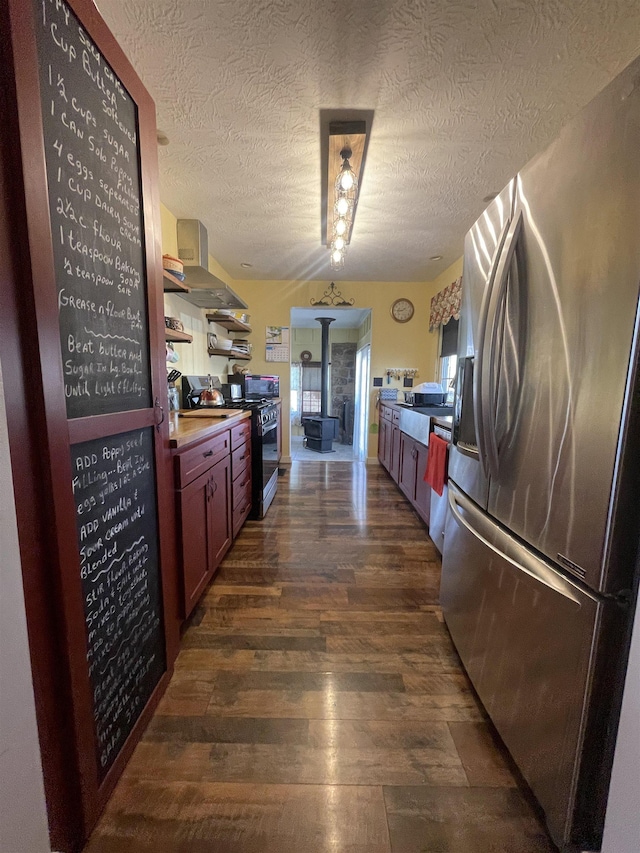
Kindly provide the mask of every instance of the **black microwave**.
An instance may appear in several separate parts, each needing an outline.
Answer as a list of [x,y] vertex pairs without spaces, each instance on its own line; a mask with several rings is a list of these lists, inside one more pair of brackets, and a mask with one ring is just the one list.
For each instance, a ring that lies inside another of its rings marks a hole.
[[244,397],[248,400],[255,400],[276,398],[280,398],[280,391],[279,376],[269,375],[253,375],[249,374],[244,376]]

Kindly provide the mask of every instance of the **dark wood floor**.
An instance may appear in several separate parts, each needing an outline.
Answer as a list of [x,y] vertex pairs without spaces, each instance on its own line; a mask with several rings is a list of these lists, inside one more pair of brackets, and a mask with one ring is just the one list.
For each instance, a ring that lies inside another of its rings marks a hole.
[[197,610],[185,635],[173,680],[142,742],[138,747],[86,849],[90,853],[179,851],[183,853],[524,853],[549,853],[553,850],[525,795],[521,792],[464,675],[437,607],[440,562],[424,528],[382,468],[338,463],[296,464],[280,482],[277,497],[265,521],[247,523]]

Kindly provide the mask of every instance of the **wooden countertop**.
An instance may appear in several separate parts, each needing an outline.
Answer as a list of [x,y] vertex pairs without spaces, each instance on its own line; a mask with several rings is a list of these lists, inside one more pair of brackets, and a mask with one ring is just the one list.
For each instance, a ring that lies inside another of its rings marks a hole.
[[250,412],[239,410],[231,416],[224,418],[189,418],[179,417],[179,412],[170,412],[169,417],[170,435],[169,444],[172,449],[182,449],[188,445],[213,436],[236,425],[241,421],[250,417]]

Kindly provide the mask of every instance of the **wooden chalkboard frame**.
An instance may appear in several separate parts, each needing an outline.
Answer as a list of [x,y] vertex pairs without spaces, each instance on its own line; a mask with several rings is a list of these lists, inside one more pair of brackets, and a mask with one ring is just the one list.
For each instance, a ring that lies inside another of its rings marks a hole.
[[0,245],[5,260],[0,350],[8,407],[9,436],[23,570],[29,637],[52,845],[64,851],[78,849],[91,830],[168,683],[179,645],[179,613],[175,551],[175,526],[168,426],[165,419],[154,432],[160,557],[167,669],[111,768],[100,784],[96,761],[91,689],[88,676],[83,596],[80,584],[70,450],[74,444],[156,425],[168,408],[164,367],[164,325],[155,112],[153,101],[90,0],[65,0],[131,95],[138,111],[142,205],[145,230],[151,384],[153,407],[68,421],[64,397],[56,293],[32,3],[10,0],[0,8],[1,31],[11,34],[0,49],[5,114],[12,129],[11,139],[4,133],[0,152],[2,156]]

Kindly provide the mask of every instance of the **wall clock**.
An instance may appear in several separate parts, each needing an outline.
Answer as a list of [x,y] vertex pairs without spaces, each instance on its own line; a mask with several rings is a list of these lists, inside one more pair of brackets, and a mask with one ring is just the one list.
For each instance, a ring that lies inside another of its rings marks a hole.
[[391,314],[394,320],[401,323],[406,323],[413,317],[414,311],[414,307],[411,301],[405,298],[399,298],[391,305]]
[[300,357],[303,362],[307,362],[311,361],[312,357],[312,353],[306,350],[301,352]]

